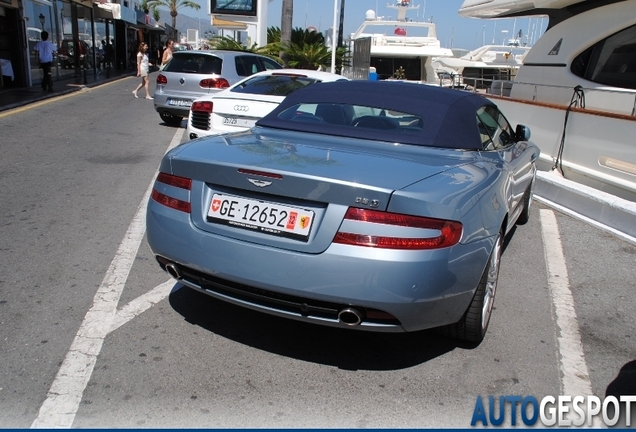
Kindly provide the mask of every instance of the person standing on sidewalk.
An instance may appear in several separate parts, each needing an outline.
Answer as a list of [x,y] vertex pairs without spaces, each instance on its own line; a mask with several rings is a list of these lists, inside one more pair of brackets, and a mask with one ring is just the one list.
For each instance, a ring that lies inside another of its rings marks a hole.
[[53,59],[53,53],[57,51],[57,47],[48,40],[49,34],[45,31],[41,31],[41,41],[36,42],[34,49],[36,53],[40,66],[43,70],[43,78],[41,86],[44,91],[48,88],[48,92],[53,92],[53,84],[51,72]]
[[147,55],[148,46],[145,42],[141,42],[139,46],[139,50],[137,54],[137,76],[141,78],[141,82],[136,89],[132,91],[135,98],[138,98],[137,92],[144,86],[146,93],[146,99],[154,99],[150,96],[149,89],[149,68],[152,64],[149,62],[148,53]]
[[161,64],[164,65],[172,59],[173,53],[173,48],[174,42],[172,39],[168,39],[166,43],[165,49],[162,55]]

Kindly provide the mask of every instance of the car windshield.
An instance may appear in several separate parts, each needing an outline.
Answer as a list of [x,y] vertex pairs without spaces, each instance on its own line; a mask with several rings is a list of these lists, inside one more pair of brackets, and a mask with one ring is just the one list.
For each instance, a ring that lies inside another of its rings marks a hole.
[[295,91],[313,83],[319,82],[319,80],[302,75],[284,74],[273,74],[271,75],[254,77],[233,88],[231,92],[278,96],[286,96]]
[[424,120],[419,116],[402,112],[375,107],[359,105],[323,103],[317,104],[300,103],[289,108],[279,114],[278,119],[294,122],[322,123],[366,129],[370,129],[390,131],[394,133],[415,133],[423,130]]
[[182,55],[174,55],[163,71],[170,72],[186,73],[209,74],[221,74],[222,64],[222,59],[213,55],[198,53],[200,54],[188,54]]

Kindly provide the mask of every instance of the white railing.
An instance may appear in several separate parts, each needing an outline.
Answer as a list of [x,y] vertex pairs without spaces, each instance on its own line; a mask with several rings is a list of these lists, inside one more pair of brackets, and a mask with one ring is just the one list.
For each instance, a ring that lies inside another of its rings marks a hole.
[[[522,99],[564,105],[569,105],[573,96],[574,88],[569,86],[529,83],[520,81],[500,80],[489,78],[464,77],[458,74],[449,74],[441,76],[439,82],[440,86],[458,88],[471,91],[506,97],[510,97],[514,86],[514,95],[520,95]],[[584,95],[586,108],[620,114],[636,116],[636,91],[628,89],[623,90],[619,89],[591,88],[582,87],[581,89]]]

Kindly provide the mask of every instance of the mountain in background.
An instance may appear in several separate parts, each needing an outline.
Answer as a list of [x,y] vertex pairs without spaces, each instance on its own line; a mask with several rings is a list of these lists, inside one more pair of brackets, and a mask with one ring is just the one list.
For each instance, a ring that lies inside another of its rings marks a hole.
[[[177,30],[185,37],[188,29],[192,29],[199,30],[199,37],[204,37],[205,31],[216,32],[216,30],[210,23],[210,16],[203,18],[193,18],[180,11],[176,18],[176,22]],[[159,9],[160,15],[160,22],[164,23],[171,26],[172,24],[172,18],[169,12]]]

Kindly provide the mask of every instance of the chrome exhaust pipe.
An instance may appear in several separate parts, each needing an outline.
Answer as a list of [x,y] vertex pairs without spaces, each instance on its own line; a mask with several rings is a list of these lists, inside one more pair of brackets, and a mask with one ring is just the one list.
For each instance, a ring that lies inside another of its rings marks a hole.
[[338,318],[340,322],[349,326],[356,326],[360,324],[362,320],[362,314],[358,310],[351,308],[347,308],[342,310],[338,314]]
[[177,265],[173,263],[169,263],[165,265],[165,267],[166,271],[174,278],[179,281],[182,277],[179,269]]

